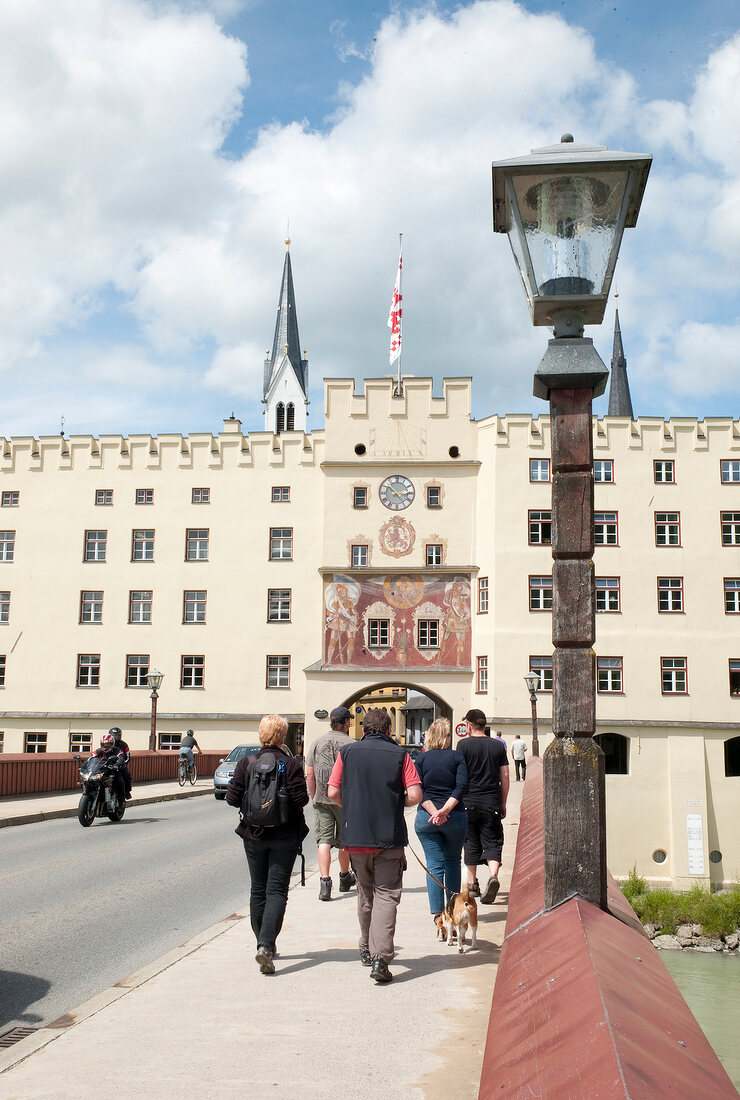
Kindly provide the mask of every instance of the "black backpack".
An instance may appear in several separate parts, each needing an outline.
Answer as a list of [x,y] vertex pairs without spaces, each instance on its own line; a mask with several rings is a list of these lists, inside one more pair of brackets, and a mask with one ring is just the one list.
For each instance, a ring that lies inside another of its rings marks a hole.
[[246,790],[242,801],[241,812],[242,820],[252,828],[272,828],[287,822],[290,816],[290,800],[286,786],[285,762],[276,758],[272,753],[264,753],[249,764]]

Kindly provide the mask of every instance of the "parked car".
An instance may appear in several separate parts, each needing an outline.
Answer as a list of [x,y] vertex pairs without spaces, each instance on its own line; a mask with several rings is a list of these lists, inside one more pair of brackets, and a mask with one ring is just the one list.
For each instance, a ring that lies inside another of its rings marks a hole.
[[214,773],[214,795],[217,800],[223,800],[226,796],[226,790],[239,760],[247,756],[255,756],[260,750],[260,744],[252,744],[248,745],[239,745],[232,749],[226,757],[221,760]]

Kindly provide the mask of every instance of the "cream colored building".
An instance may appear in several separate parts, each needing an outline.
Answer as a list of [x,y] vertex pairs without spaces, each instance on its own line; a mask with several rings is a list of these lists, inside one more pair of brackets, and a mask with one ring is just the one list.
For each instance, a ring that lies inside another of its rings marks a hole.
[[[243,433],[239,420],[226,420],[220,434],[23,438],[0,440],[0,728],[4,753],[83,749],[117,723],[134,749],[148,745],[151,709],[145,674],[155,665],[163,674],[157,724],[159,747],[175,747],[185,729],[192,726],[202,747],[225,750],[254,736],[261,715],[274,710],[289,718],[293,745],[307,744],[328,726],[314,714],[355,703],[379,688],[422,691],[454,723],[476,705],[508,741],[518,731],[531,747],[530,704],[523,677],[533,667],[541,677],[538,710],[542,748],[548,744],[551,691],[550,429],[548,416],[510,415],[471,420],[471,379],[446,379],[437,394],[429,378],[405,377],[400,397],[390,377],[366,380],[356,393],[353,379],[326,379],[323,430]],[[740,422],[729,418],[698,421],[608,416],[594,422],[597,608],[598,734],[607,753],[609,864],[614,875],[626,875],[632,866],[654,881],[719,883],[740,878]]]

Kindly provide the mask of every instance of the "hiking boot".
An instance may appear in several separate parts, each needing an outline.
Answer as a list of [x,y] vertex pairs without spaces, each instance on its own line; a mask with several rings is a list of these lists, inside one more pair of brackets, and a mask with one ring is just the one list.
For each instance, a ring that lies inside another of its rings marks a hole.
[[367,948],[360,948],[359,953],[361,964],[364,966],[372,966],[372,956]]
[[477,878],[473,882],[468,884],[468,892],[471,897],[480,897],[480,893],[481,895],[479,884]]
[[482,904],[493,904],[499,891],[500,884],[498,878],[492,876],[489,880],[484,891],[481,895],[480,900]]
[[339,874],[339,892],[348,892],[356,882],[356,877],[352,871]]
[[332,878],[320,878],[320,886],[319,901],[327,901],[331,900],[332,884]]
[[388,967],[387,963],[380,956],[376,956],[372,961],[372,965],[370,975],[377,983],[386,983],[392,981],[393,976]]
[[273,952],[267,945],[258,945],[257,952],[254,959],[259,963],[261,973],[267,975],[275,973],[275,968],[273,960]]

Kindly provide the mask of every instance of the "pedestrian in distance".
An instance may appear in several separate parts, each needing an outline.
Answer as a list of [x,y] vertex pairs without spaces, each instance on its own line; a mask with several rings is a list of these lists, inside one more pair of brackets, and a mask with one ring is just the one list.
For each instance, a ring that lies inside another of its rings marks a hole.
[[[468,824],[464,848],[464,856],[468,874],[469,893],[479,897],[482,904],[493,904],[499,890],[499,873],[504,838],[502,822],[505,817],[509,785],[509,768],[506,750],[497,738],[487,738],[485,734],[486,715],[480,710],[471,708],[465,716],[465,721],[468,725],[468,736],[458,744],[458,750],[463,756],[468,768],[468,783],[464,795]],[[489,881],[481,894],[476,870],[479,864],[487,864],[490,874]]]
[[306,759],[306,776],[308,791],[313,802],[318,862],[320,877],[319,900],[331,901],[332,886],[331,869],[331,847],[338,848],[339,878],[339,892],[348,892],[355,883],[355,877],[350,868],[350,856],[341,843],[341,808],[329,798],[327,790],[329,780],[337,755],[342,747],[350,742],[349,731],[352,715],[346,706],[339,706],[332,711],[330,717],[330,729],[311,743]]
[[406,865],[404,847],[409,842],[403,809],[418,804],[423,796],[419,776],[409,754],[390,738],[391,720],[388,713],[379,708],[372,708],[364,715],[364,737],[358,741],[352,740],[340,750],[329,780],[328,793],[330,798],[342,807],[342,839],[350,854],[352,868],[357,880],[357,901],[360,930],[359,951],[361,964],[371,967],[370,976],[378,983],[390,982],[393,976],[388,965],[394,954],[394,937],[398,905],[401,897],[403,872]]
[[[257,941],[256,959],[263,974],[273,974],[275,970],[273,959],[287,904],[291,872],[304,838],[309,831],[304,819],[303,809],[309,798],[301,763],[283,749],[289,725],[281,715],[270,714],[263,717],[259,726],[260,750],[255,757],[246,757],[238,762],[226,793],[227,804],[241,808],[239,825],[235,831],[243,840],[251,880],[250,897],[250,922]],[[280,775],[284,822],[271,826],[249,825],[247,806],[253,769],[267,770],[273,766]]]
[[496,731],[495,737],[503,746],[506,751],[507,748],[507,744],[502,735],[501,731]]
[[448,719],[437,719],[430,727],[426,735],[424,752],[414,762],[421,780],[422,800],[417,809],[415,820],[415,830],[424,850],[428,872],[427,889],[430,908],[435,924],[451,895],[460,891],[462,850],[467,828],[467,817],[463,803],[463,793],[468,781],[468,768],[460,751],[451,749],[451,727]]
[[520,772],[521,774],[521,780],[526,779],[526,774],[527,766],[525,756],[527,751],[527,747],[520,734],[516,734],[512,744],[511,753],[515,766],[516,783],[520,781]]

